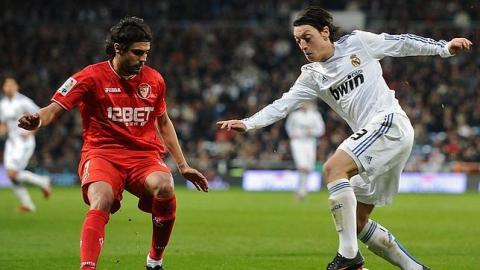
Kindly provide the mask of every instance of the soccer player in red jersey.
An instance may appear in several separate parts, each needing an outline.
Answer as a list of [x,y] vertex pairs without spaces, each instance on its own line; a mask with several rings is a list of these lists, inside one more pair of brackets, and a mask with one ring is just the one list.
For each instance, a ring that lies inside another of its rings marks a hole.
[[163,269],[163,253],[170,237],[176,214],[176,204],[173,179],[169,169],[162,160],[167,149],[177,163],[180,173],[200,190],[208,192],[208,182],[202,174],[189,166],[181,150],[174,127],[167,113],[165,100],[166,90],[165,82],[158,71],[145,65],[150,48],[152,36],[149,26],[142,19],[135,17],[126,17],[111,28],[106,44],[106,51],[110,60],[88,66],[68,79],[55,93],[49,105],[32,114],[27,114],[19,119],[19,126],[28,130],[34,130],[48,125],[63,113],[77,106],[81,112],[83,128],[83,146],[78,171],[80,177],[84,201],[90,206],[81,230],[81,270],[96,269],[98,257],[104,241],[105,227],[110,215],[119,210],[124,188],[139,198],[138,208],[152,214],[152,239],[150,251],[147,257],[146,269],[159,270]]

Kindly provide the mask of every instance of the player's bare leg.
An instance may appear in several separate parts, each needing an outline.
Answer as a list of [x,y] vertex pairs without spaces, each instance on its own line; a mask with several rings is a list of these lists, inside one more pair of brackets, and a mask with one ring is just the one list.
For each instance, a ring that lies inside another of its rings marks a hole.
[[367,247],[370,250],[375,254],[381,257],[390,263],[404,270],[429,270],[429,268],[423,265],[412,256],[408,252],[395,238],[387,229],[369,218],[375,206],[357,202],[357,225],[358,239],[362,241]]
[[82,228],[80,245],[81,255],[81,270],[95,270],[99,255],[104,242],[105,230],[105,225],[108,223],[110,210],[114,202],[114,194],[111,185],[105,182],[100,181],[91,183],[88,187],[88,193],[87,193],[90,205],[90,208],[84,221]]
[[153,196],[152,211],[152,237],[151,248],[147,258],[146,269],[151,270],[163,270],[163,257],[165,249],[169,241],[174,225],[176,214],[176,198],[174,192],[174,184],[171,174],[163,172],[154,172],[147,177],[145,183],[145,189]]
[[356,164],[348,154],[339,149],[335,153],[332,157],[328,159],[324,166],[324,174],[330,196],[329,197],[329,204],[339,238],[339,246],[337,254],[333,261],[327,265],[327,270],[362,269],[364,260],[360,253],[358,248],[356,228],[356,213],[357,201],[352,186],[350,185],[349,178],[357,173],[358,169]]

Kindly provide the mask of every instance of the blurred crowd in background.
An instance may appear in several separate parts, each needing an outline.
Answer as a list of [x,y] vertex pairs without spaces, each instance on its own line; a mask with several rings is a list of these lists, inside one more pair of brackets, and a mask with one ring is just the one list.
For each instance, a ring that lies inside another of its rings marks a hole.
[[[188,158],[211,178],[218,174],[225,174],[232,168],[284,168],[293,167],[288,140],[282,121],[261,130],[245,134],[217,130],[215,124],[218,120],[247,117],[288,91],[300,72],[300,68],[306,61],[294,42],[291,32],[291,14],[313,1],[275,0],[256,1],[238,0],[208,0],[195,3],[186,0],[166,1],[99,1],[89,0],[78,2],[53,0],[32,2],[7,0],[0,3],[0,77],[12,75],[19,81],[22,93],[30,97],[41,106],[47,105],[54,91],[72,74],[89,64],[107,59],[103,45],[108,28],[126,15],[142,16],[152,28],[155,36],[147,63],[162,72],[167,84],[168,109]],[[386,80],[410,118],[415,128],[415,144],[407,171],[451,171],[457,162],[480,162],[480,53],[480,4],[477,0],[407,1],[374,0],[370,1],[345,1],[316,1],[329,10],[357,10],[366,13],[366,30],[378,33],[387,32],[391,34],[412,33],[422,36],[448,40],[455,37],[468,37],[474,44],[472,52],[448,59],[433,57],[385,58],[382,63]],[[79,111],[66,114],[55,124],[37,133],[37,151],[29,166],[55,172],[75,172],[82,143]],[[343,120],[320,101],[318,107],[326,121],[326,134],[321,139],[318,155],[321,164],[351,132]]]

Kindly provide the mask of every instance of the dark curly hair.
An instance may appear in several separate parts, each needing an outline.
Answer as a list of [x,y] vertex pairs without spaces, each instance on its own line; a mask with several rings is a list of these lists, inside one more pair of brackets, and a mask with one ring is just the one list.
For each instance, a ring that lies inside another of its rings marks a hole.
[[330,13],[323,9],[317,6],[310,6],[299,12],[299,13],[293,22],[293,26],[310,25],[320,31],[326,26],[328,26],[330,32],[329,37],[332,42],[336,40],[339,29],[333,23],[333,19]]
[[106,52],[109,58],[113,58],[115,56],[115,52],[114,43],[118,43],[120,46],[122,51],[128,50],[129,46],[135,42],[150,42],[152,39],[152,33],[150,27],[146,24],[142,18],[136,17],[126,17],[121,19],[118,23],[110,28],[110,31],[107,37],[105,46]]

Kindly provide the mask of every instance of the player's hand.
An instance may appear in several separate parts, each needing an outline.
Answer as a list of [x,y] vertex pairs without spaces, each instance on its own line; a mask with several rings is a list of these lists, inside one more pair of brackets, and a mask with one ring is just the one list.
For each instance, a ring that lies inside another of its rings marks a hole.
[[18,118],[18,126],[24,129],[29,130],[34,130],[38,128],[40,124],[40,117],[38,113],[32,113],[34,114],[29,113],[25,113],[19,120]]
[[208,181],[205,176],[204,176],[197,170],[188,166],[184,166],[184,167],[179,168],[180,172],[184,178],[185,178],[189,181],[200,191],[208,192]]
[[449,50],[451,54],[457,54],[463,51],[469,50],[473,43],[469,40],[465,38],[453,38],[449,43]]
[[233,129],[234,130],[238,132],[244,132],[246,131],[246,127],[244,123],[240,120],[226,120],[224,121],[219,121],[216,123],[219,127],[219,129],[226,129],[229,131]]

